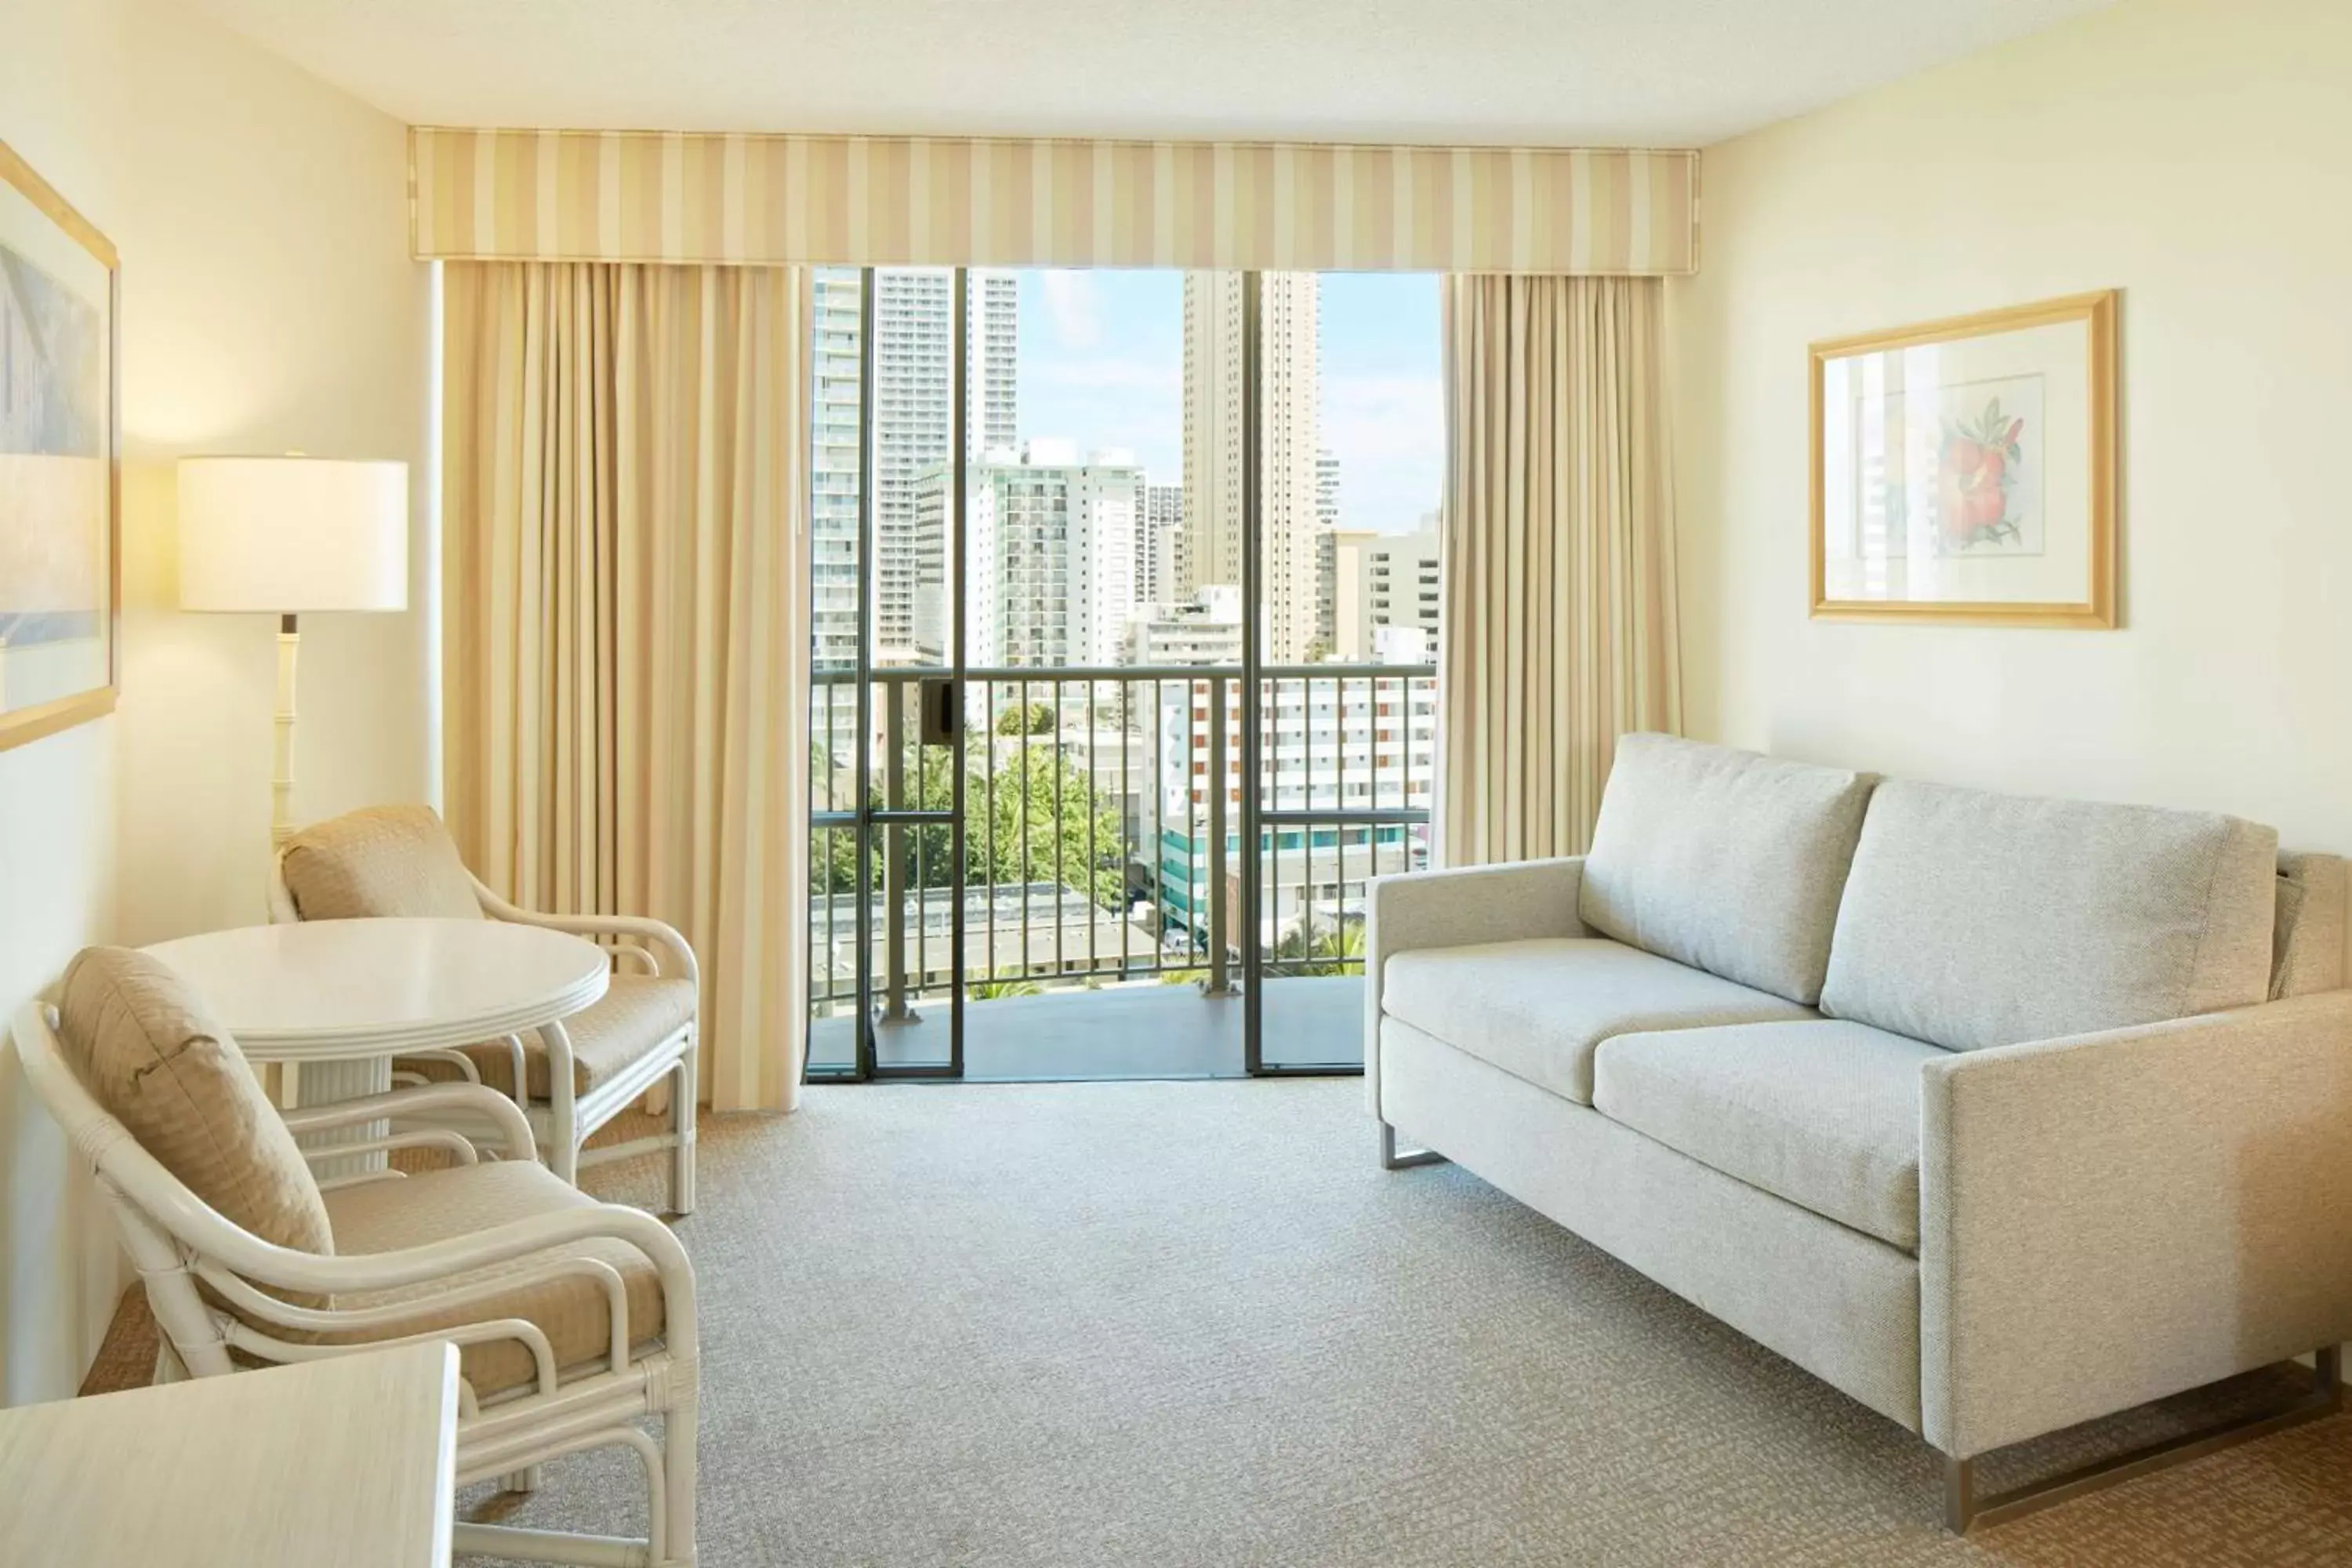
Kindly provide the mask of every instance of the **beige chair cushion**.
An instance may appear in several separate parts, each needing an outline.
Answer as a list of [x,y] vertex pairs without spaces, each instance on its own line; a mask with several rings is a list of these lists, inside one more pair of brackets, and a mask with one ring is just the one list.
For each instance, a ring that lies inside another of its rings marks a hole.
[[[693,1019],[697,1003],[696,986],[688,980],[615,973],[604,997],[581,1013],[563,1020],[574,1054],[574,1095],[583,1095],[636,1063]],[[483,1082],[505,1093],[512,1094],[511,1052],[502,1040],[462,1047],[475,1063]],[[547,1055],[535,1030],[523,1034],[530,1099],[544,1100],[550,1093]],[[463,1075],[452,1063],[428,1058],[402,1058],[400,1067],[433,1079],[457,1079]]]
[[422,805],[367,807],[310,826],[293,836],[281,860],[282,874],[299,916],[305,921],[365,918],[483,918],[474,886],[454,841],[436,813]]
[[233,1039],[209,1018],[197,996],[168,965],[129,949],[99,947],[79,953],[65,972],[60,998],[60,1043],[93,1095],[184,1186],[240,1229],[279,1246],[327,1256],[336,1251],[330,1216],[313,1173]]
[[[339,1188],[326,1199],[345,1257],[397,1250],[484,1231],[518,1219],[596,1204],[534,1162],[493,1162]],[[578,1274],[514,1288],[462,1309],[423,1305],[394,1326],[359,1334],[310,1335],[313,1342],[350,1342],[451,1329],[467,1323],[519,1317],[535,1324],[549,1337],[560,1370],[601,1370],[611,1343],[609,1300],[604,1287],[593,1275]],[[633,1349],[658,1342],[664,1326],[664,1300],[657,1270],[636,1248],[617,1240],[595,1239],[488,1266],[428,1284],[336,1295],[331,1305],[340,1310],[376,1308],[523,1275],[553,1258],[588,1256],[618,1269],[626,1288],[628,1329]],[[524,1385],[536,1378],[536,1363],[522,1342],[506,1338],[461,1347],[461,1371],[480,1398]]]
[[1949,1054],[1932,1045],[1851,1022],[1762,1024],[1622,1036],[1603,1044],[1596,1055],[1594,1106],[1605,1115],[1713,1169],[1912,1253],[1918,1247],[1920,1111],[1924,1065]]
[[1454,1047],[1577,1103],[1592,1103],[1592,1054],[1601,1042],[1617,1034],[1756,1021],[1814,1018],[1811,1008],[1605,938],[1546,938],[1399,952],[1384,964],[1383,1012]]

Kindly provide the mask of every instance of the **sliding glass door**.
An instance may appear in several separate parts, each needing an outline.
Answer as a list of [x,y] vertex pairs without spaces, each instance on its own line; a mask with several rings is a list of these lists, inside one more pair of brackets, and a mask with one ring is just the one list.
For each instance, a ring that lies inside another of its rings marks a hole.
[[813,461],[812,1076],[1040,1078],[1214,1076],[1359,1068],[1364,882],[1423,861],[1435,720],[1433,507],[1443,463],[1433,279],[1199,273],[838,270],[818,277]]

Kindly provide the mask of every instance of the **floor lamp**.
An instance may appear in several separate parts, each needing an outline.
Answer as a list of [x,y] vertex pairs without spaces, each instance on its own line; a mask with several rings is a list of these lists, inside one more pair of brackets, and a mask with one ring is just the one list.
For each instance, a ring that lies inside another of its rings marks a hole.
[[394,461],[330,460],[291,456],[184,458],[178,465],[179,602],[184,610],[279,615],[271,848],[273,859],[294,830],[291,817],[299,617],[304,612],[398,611],[407,607],[407,465]]

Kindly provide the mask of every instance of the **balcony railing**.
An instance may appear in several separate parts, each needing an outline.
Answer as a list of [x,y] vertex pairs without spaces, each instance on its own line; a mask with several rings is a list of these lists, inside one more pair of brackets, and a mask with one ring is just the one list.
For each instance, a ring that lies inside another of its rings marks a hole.
[[[1255,873],[1259,971],[1269,977],[1360,973],[1362,892],[1370,877],[1425,865],[1436,724],[1434,673],[1431,667],[1320,664],[1261,670],[1255,849],[1245,847],[1240,671],[1227,665],[967,670],[957,707],[966,760],[960,773],[940,722],[951,679],[944,671],[898,668],[871,672],[862,693],[854,671],[813,675],[811,982],[813,1011],[824,1016],[854,1008],[861,943],[870,952],[872,994],[886,1018],[904,1018],[912,999],[952,985],[959,939],[969,999],[1133,982],[1196,980],[1213,994],[1233,990],[1245,956],[1244,885]],[[861,750],[869,777],[864,896],[859,891],[857,779]]]

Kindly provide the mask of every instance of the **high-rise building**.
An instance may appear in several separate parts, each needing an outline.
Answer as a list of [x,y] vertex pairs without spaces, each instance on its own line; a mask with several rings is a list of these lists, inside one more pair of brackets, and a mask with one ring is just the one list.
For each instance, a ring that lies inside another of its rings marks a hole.
[[[947,269],[879,269],[876,271],[871,447],[874,461],[873,640],[877,664],[904,664],[915,659],[914,598],[919,574],[915,529],[915,487],[919,475],[951,456],[953,274]],[[814,655],[819,666],[848,666],[856,659],[860,389],[859,271],[835,268],[816,274],[812,495]],[[1017,279],[1009,272],[971,273],[969,334],[969,433],[973,455],[1014,444],[1017,426]]]
[[[1303,661],[1316,639],[1317,603],[1315,538],[1318,518],[1318,342],[1319,281],[1312,272],[1260,274],[1260,436],[1261,595],[1267,663],[1283,664]],[[1243,274],[1192,271],[1184,279],[1183,484],[1184,596],[1206,585],[1242,583]]]
[[[1070,442],[1034,440],[1019,452],[993,449],[970,470],[963,580],[970,667],[1112,666],[1121,658],[1135,605],[1133,549],[1137,501],[1143,479],[1129,452],[1099,450],[1081,461]],[[911,647],[922,663],[949,661],[952,600],[948,590],[950,466],[936,462],[915,483],[914,558],[920,565]]]
[[817,669],[853,668],[857,657],[859,573],[857,556],[860,417],[859,272],[853,268],[820,268],[814,276],[811,484],[812,664]]
[[1139,605],[1167,604],[1177,597],[1181,580],[1181,526],[1183,512],[1183,486],[1150,483],[1146,479],[1140,487],[1136,542],[1136,595]]
[[974,454],[1013,447],[1017,442],[1018,315],[1017,279],[1008,271],[974,271],[970,274],[971,316],[970,373],[979,402],[970,415]]
[[[918,660],[914,620],[919,566],[916,539],[916,488],[920,476],[952,455],[953,273],[946,269],[880,269],[876,274],[874,384],[875,640],[877,663],[901,664]],[[971,275],[969,328],[970,438],[974,455],[1013,443],[1017,426],[1017,281],[1008,274],[978,272]]]
[[1339,637],[1337,620],[1338,579],[1336,545],[1339,521],[1340,465],[1337,454],[1323,448],[1317,455],[1317,530],[1315,539],[1316,594],[1316,630],[1314,653],[1327,658],[1337,649]]
[[[1425,516],[1422,531],[1402,535],[1344,530],[1331,535],[1334,561],[1334,652],[1346,660],[1388,659],[1387,655],[1403,647],[1424,647],[1433,651],[1437,644],[1442,599],[1439,527],[1434,513]],[[1381,637],[1382,628],[1414,628],[1423,635],[1423,642]]]

